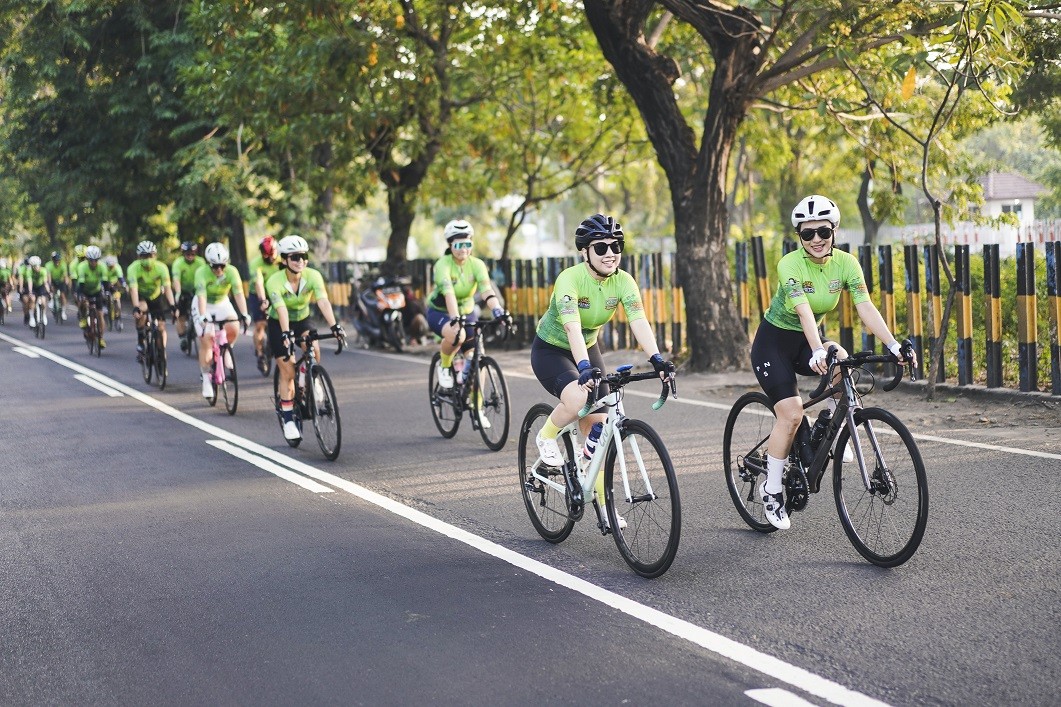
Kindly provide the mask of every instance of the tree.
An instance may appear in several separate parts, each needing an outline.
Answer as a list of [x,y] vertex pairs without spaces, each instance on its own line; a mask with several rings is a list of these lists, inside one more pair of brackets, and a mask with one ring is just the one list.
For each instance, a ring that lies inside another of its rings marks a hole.
[[[867,55],[913,36],[945,36],[956,19],[951,4],[909,0],[887,3],[809,3],[796,0],[728,6],[714,0],[584,0],[584,11],[604,54],[635,101],[669,183],[675,218],[679,281],[684,290],[689,323],[690,367],[695,370],[722,369],[746,365],[747,338],[740,324],[726,258],[727,225],[726,184],[732,150],[741,125],[753,103],[787,85],[842,66],[841,55]],[[705,44],[711,56],[711,66],[701,74],[682,80],[679,60],[689,45],[667,45],[665,37],[656,47],[646,40],[668,12]],[[677,81],[703,81],[707,102],[701,113],[699,139],[677,99],[674,87]]]

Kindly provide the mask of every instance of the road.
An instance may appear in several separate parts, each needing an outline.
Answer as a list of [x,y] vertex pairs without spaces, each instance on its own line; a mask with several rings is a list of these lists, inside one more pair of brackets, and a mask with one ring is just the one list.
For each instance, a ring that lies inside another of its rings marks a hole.
[[[284,443],[268,400],[272,385],[252,371],[249,340],[240,340],[241,402],[235,417],[203,403],[192,360],[171,353],[171,382],[163,393],[144,384],[132,356],[132,333],[115,334],[101,359],[90,358],[73,326],[52,326],[44,343],[11,323],[0,330],[0,367],[4,381],[0,431],[0,703],[228,703],[481,704],[667,702],[679,704],[1058,704],[1061,551],[1051,521],[1061,513],[1057,481],[1061,458],[1058,424],[1050,414],[1010,435],[957,424],[970,403],[954,401],[951,419],[905,395],[874,394],[873,399],[914,423],[931,476],[930,523],[918,553],[903,567],[885,571],[865,563],[846,540],[828,492],[815,497],[788,532],[760,535],[745,527],[730,503],[721,471],[721,425],[744,380],[721,386],[700,375],[679,379],[679,399],[652,413],[653,388],[627,398],[627,411],[659,429],[678,468],[683,508],[682,546],[670,572],[654,581],[630,573],[611,541],[584,523],[559,547],[541,541],[528,523],[516,482],[514,441],[492,454],[466,424],[452,441],[437,435],[426,404],[426,357],[354,350],[323,359],[338,387],[345,441],[339,460],[327,463],[310,438],[294,451]],[[499,353],[513,400],[513,432],[529,406],[545,398],[521,351]],[[983,413],[988,419],[1022,412],[1006,401]]]

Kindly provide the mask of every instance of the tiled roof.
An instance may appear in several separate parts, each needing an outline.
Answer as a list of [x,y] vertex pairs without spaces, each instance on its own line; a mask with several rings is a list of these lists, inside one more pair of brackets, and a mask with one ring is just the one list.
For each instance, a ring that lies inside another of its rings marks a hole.
[[984,190],[984,197],[988,200],[1034,198],[1046,190],[1044,186],[1017,174],[998,172],[990,172],[979,180]]

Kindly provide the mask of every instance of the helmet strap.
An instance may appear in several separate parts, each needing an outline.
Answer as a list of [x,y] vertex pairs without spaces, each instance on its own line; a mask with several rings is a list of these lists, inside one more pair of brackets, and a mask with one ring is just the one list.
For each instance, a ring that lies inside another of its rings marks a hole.
[[587,251],[585,258],[585,263],[591,270],[593,272],[603,280],[608,278],[615,274],[615,271],[607,274],[603,273],[596,268],[592,263]]

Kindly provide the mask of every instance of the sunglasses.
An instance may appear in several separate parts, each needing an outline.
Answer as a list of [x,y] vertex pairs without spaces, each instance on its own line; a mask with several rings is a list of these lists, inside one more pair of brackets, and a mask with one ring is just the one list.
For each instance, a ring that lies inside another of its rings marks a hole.
[[288,259],[292,261],[308,261],[308,254],[304,253],[292,253],[287,256]]
[[592,250],[599,256],[603,256],[607,254],[609,250],[615,254],[619,254],[623,252],[624,244],[622,241],[616,241],[609,243],[598,242],[591,244]]
[[799,231],[799,235],[802,241],[809,242],[816,236],[823,240],[826,240],[832,237],[834,232],[832,228],[827,226],[821,226],[815,229],[807,229]]
[[470,249],[473,245],[471,241],[459,241],[451,244],[451,248],[459,250],[464,249]]
[[221,263],[223,264],[213,264],[209,267],[214,270],[218,270],[220,269],[222,270],[226,268],[226,264]]
[[153,254],[141,254],[137,257],[139,257],[139,259],[148,259],[154,256],[151,255]]

